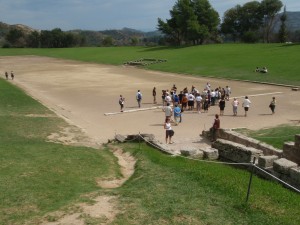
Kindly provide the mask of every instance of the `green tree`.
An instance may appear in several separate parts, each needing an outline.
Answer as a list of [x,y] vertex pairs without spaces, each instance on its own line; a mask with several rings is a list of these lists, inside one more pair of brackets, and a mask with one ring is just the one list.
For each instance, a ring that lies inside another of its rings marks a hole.
[[221,30],[223,34],[228,35],[229,35],[231,39],[235,42],[240,40],[242,31],[241,21],[240,16],[241,18],[241,7],[240,5],[236,5],[236,6],[228,10],[224,13],[223,22],[221,25]]
[[281,43],[285,43],[287,41],[288,33],[287,28],[285,23],[287,19],[286,8],[287,7],[284,7],[284,11],[280,18],[281,22],[281,23],[278,35],[279,35],[279,40]]
[[27,45],[27,47],[35,48],[39,48],[40,46],[40,33],[36,31],[31,32],[29,35],[28,35],[26,39]]
[[275,21],[276,16],[281,9],[283,5],[281,1],[279,0],[263,0],[261,3],[261,10],[264,17],[264,42],[265,42],[269,43],[271,35],[274,29]]
[[211,34],[216,35],[217,27],[219,23],[219,16],[217,12],[213,9],[207,0],[178,0],[170,11],[171,18],[166,20],[166,22],[159,18],[158,19],[158,29],[165,35],[167,42],[178,45],[191,43],[196,44],[201,44],[207,39],[211,38]]
[[108,46],[112,46],[113,44],[113,38],[111,36],[107,36],[103,39],[102,44],[102,45],[108,47]]
[[12,29],[6,34],[5,38],[7,42],[9,42],[12,47],[25,47],[26,44],[25,35],[20,29]]

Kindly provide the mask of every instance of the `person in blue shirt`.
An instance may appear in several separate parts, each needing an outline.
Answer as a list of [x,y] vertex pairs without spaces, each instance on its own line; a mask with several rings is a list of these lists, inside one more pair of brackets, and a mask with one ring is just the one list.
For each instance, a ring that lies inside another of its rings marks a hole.
[[175,125],[178,125],[181,120],[181,110],[179,106],[177,105],[179,104],[175,104],[175,107],[173,111],[174,111],[174,119]]

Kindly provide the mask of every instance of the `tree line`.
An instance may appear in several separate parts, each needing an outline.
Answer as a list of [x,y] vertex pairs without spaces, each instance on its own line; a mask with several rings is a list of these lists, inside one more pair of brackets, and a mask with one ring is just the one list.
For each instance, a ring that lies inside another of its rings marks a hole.
[[[281,0],[272,0],[252,1],[248,2],[243,5],[238,5],[226,11],[221,22],[218,12],[213,8],[208,0],[177,0],[170,12],[171,18],[165,21],[160,18],[158,20],[157,29],[163,35],[152,37],[144,37],[132,36],[123,40],[116,40],[110,35],[101,36],[101,40],[99,42],[99,34],[91,34],[91,32],[65,32],[58,28],[49,31],[45,30],[26,33],[19,29],[13,28],[6,34],[4,47],[21,47],[44,48],[62,48],[82,46],[88,45],[92,42],[99,46],[128,45],[159,45],[197,45],[206,43],[237,42],[244,42],[249,43],[262,42],[266,43],[275,42],[287,42],[289,34],[286,25],[287,17],[285,7],[283,12],[279,19],[281,24],[278,32],[274,35],[274,27],[278,19],[278,15],[283,6]],[[300,42],[300,31],[293,34],[297,36]]]
[[[238,5],[226,11],[221,22],[217,11],[213,9],[208,0],[178,0],[170,11],[171,18],[164,21],[158,17],[158,29],[164,34],[167,41],[171,44],[179,45],[186,44],[202,44],[205,42],[221,42],[223,39],[228,40],[242,42],[264,42],[268,43],[274,40],[272,35],[277,16],[283,5],[280,0],[262,0],[261,2],[253,1],[248,2],[243,5]],[[283,42],[287,40],[287,31],[285,23],[287,18],[285,12],[281,19],[281,26],[278,39]]]

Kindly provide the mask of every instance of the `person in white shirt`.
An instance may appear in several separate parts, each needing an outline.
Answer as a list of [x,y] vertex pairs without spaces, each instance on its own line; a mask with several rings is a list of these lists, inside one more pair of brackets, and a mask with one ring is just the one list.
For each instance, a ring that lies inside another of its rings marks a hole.
[[239,102],[235,97],[232,103],[233,109],[233,115],[236,116],[237,116],[237,111],[239,103]]
[[172,100],[172,98],[171,98],[169,93],[167,93],[165,99],[166,104],[170,103],[168,104],[170,104]]
[[171,120],[173,110],[171,106],[170,107],[170,103],[167,103],[167,106],[164,107],[165,117],[166,119],[170,119]]
[[201,109],[202,107],[201,102],[202,104],[202,98],[200,94],[198,92],[195,99],[196,100],[197,112],[200,113],[201,113]]
[[188,96],[188,110],[193,110],[194,108],[194,102],[195,98],[193,94],[191,92]]
[[166,119],[164,125],[164,129],[166,130],[166,134],[165,139],[167,144],[173,144],[172,139],[173,134],[174,136],[174,131],[173,131],[171,126],[170,119]]
[[242,105],[244,108],[245,114],[245,118],[247,115],[247,113],[249,109],[251,102],[248,98],[248,96],[245,96],[245,98],[242,104]]

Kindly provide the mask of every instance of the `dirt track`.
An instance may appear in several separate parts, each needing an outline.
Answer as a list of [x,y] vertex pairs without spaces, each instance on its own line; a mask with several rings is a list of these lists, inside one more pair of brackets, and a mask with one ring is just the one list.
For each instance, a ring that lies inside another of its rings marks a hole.
[[[283,124],[292,124],[300,120],[300,92],[291,91],[291,88],[268,85],[263,85],[250,83],[207,78],[199,78],[174,74],[157,72],[127,67],[103,65],[55,59],[44,57],[28,56],[24,57],[0,57],[0,65],[2,72],[14,70],[16,80],[10,81],[21,87],[37,99],[73,124],[78,126],[99,143],[103,143],[114,137],[115,133],[125,134],[152,133],[160,140],[164,142],[164,130],[162,126],[164,119],[164,114],[161,109],[119,114],[105,117],[104,113],[119,111],[118,97],[121,93],[126,99],[125,109],[133,109],[138,107],[134,96],[139,88],[143,94],[142,107],[152,107],[152,88],[156,86],[158,95],[157,99],[161,104],[161,90],[171,88],[174,83],[180,90],[186,87],[190,88],[193,84],[199,90],[203,89],[206,82],[210,82],[213,88],[219,86],[224,87],[228,84],[232,89],[232,97],[239,97],[247,95],[252,102],[248,117],[243,117],[243,110],[240,105],[237,117],[233,117],[230,102],[226,104],[225,114],[221,119],[221,127],[225,128],[244,127],[251,129],[258,129]],[[174,142],[181,142],[190,138],[197,140],[201,131],[210,127],[214,118],[214,114],[219,113],[219,108],[215,106],[210,108],[207,114],[201,114],[185,112],[183,116],[183,122],[177,127],[173,127],[175,131]],[[277,102],[276,114],[272,116],[268,106],[272,96],[276,96]]]

